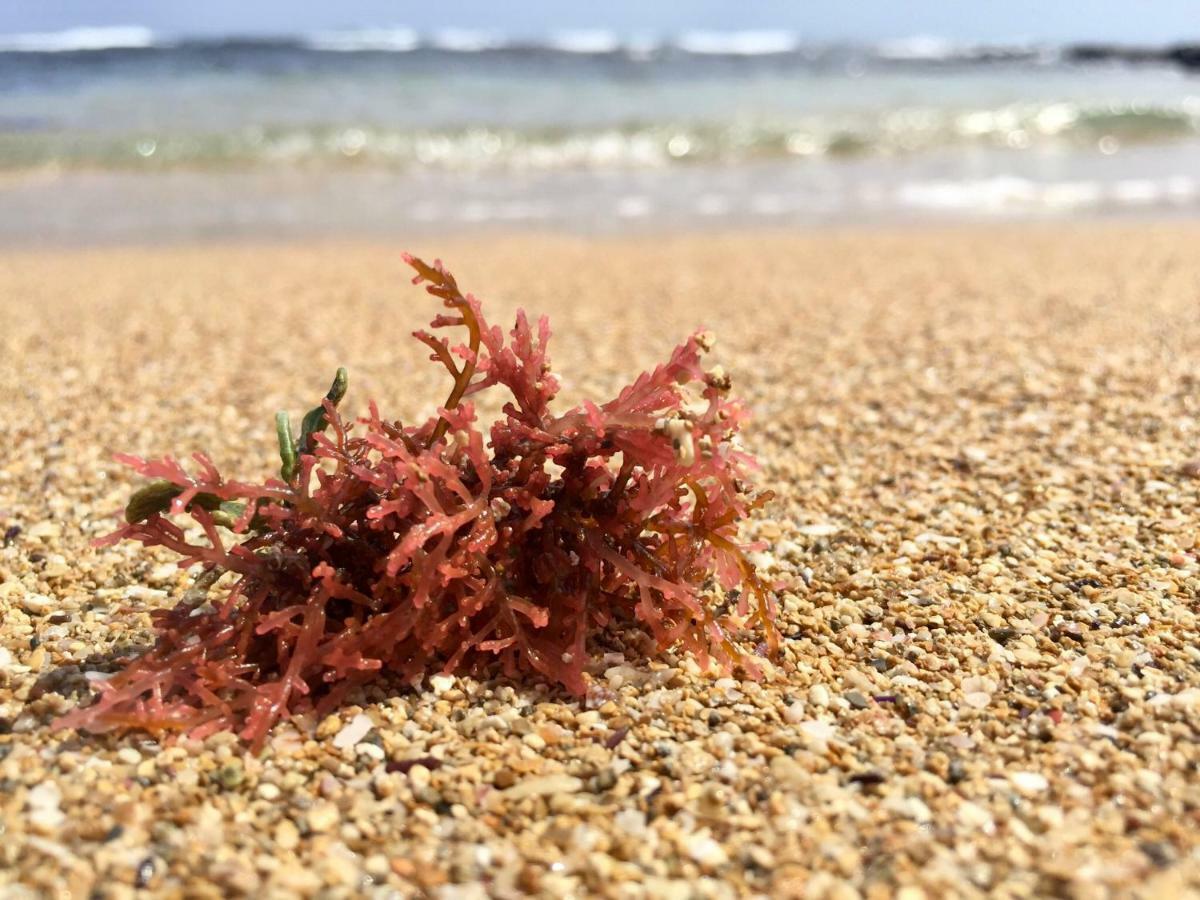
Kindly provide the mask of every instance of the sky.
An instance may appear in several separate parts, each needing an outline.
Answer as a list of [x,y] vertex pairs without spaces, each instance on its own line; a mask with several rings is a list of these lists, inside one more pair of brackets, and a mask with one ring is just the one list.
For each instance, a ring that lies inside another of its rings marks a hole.
[[1196,0],[847,0],[603,0],[443,0],[437,3],[403,0],[339,0],[318,3],[301,0],[0,0],[0,33],[54,31],[72,27],[141,25],[165,35],[288,34],[333,28],[406,25],[425,31],[445,27],[488,29],[512,35],[541,34],[558,29],[607,28],[623,34],[669,34],[687,30],[788,29],[811,41],[859,40],[870,41],[926,35],[964,41],[1109,41],[1127,43],[1200,42],[1200,2]]

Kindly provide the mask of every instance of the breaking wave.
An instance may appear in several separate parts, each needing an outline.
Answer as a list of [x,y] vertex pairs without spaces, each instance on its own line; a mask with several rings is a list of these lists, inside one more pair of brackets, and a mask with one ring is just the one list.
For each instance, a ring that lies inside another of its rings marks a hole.
[[53,32],[0,35],[0,52],[45,53],[61,53],[95,51],[114,49],[142,49],[165,45],[156,42],[155,34],[149,29],[139,26],[113,26],[109,27],[82,27]]

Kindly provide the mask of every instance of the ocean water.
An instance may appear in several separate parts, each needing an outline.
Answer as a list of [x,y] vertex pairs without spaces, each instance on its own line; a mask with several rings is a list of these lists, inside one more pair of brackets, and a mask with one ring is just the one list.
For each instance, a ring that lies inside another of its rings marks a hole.
[[604,229],[640,223],[805,222],[900,216],[1054,216],[1155,210],[1189,214],[1200,207],[1200,75],[1166,63],[1078,62],[1068,48],[1046,46],[962,47],[927,38],[869,46],[812,46],[785,32],[687,33],[669,36],[576,32],[521,38],[468,30],[421,34],[401,27],[262,39],[188,40],[128,27],[0,37],[0,199],[0,238],[70,235],[93,228],[128,236],[174,231],[202,233],[394,228],[526,223]]

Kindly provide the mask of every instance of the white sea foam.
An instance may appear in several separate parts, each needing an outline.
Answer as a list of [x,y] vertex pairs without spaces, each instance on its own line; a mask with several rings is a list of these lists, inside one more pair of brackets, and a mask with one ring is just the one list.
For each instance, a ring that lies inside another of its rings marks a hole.
[[751,31],[694,31],[683,34],[674,42],[676,47],[684,52],[699,55],[760,56],[795,52],[801,46],[798,36],[791,32],[771,30]]
[[961,55],[966,49],[964,45],[931,35],[918,35],[905,38],[881,42],[876,48],[876,53],[880,58],[901,61],[925,61],[948,60]]
[[1111,191],[1113,198],[1122,204],[1136,206],[1153,204],[1163,199],[1166,192],[1166,185],[1149,178],[1121,179],[1113,185]]
[[788,210],[788,205],[785,198],[775,193],[760,193],[752,196],[749,201],[750,210],[756,215],[765,216],[777,216],[785,214]]
[[474,53],[506,47],[509,43],[502,35],[487,31],[453,28],[446,28],[434,32],[428,39],[430,47],[447,52]]
[[619,198],[615,208],[616,215],[621,218],[640,218],[648,216],[654,207],[649,197],[642,195],[630,195]]
[[111,49],[148,48],[156,45],[154,33],[147,27],[131,26],[81,27],[52,32],[0,35],[0,52],[28,52],[43,53],[93,51]]
[[407,52],[417,49],[420,45],[420,36],[415,30],[405,27],[393,27],[391,28],[374,28],[346,31],[325,31],[314,33],[305,39],[306,45],[313,49],[334,52],[385,51],[388,52]]
[[708,217],[717,217],[726,215],[730,212],[732,205],[730,198],[722,194],[706,193],[697,197],[695,201],[695,209],[698,214]]
[[556,32],[548,36],[545,43],[547,48],[566,53],[587,54],[607,54],[619,51],[622,46],[621,40],[615,32],[601,29],[590,29],[586,30],[573,30]]
[[1067,209],[1096,204],[1101,197],[1100,186],[1089,182],[1062,182],[1051,184],[1040,184],[1029,179],[1008,175],[999,175],[991,178],[955,180],[936,180],[913,182],[901,185],[895,193],[900,205],[934,211],[980,213],[1000,213],[1059,208]]
[[1194,201],[1200,192],[1195,180],[1181,174],[1160,179],[1138,178],[1106,183],[1092,180],[1040,181],[1008,175],[979,179],[915,181],[900,185],[894,194],[899,206],[935,212],[978,214],[1002,214],[1061,213],[1106,207],[1118,209],[1161,205],[1165,203],[1184,204]]

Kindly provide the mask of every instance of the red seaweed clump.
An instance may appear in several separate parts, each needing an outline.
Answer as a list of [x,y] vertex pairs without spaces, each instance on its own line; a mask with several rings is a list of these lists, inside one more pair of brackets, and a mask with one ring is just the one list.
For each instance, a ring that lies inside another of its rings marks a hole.
[[[588,402],[557,415],[550,408],[558,386],[547,359],[548,321],[531,325],[522,311],[508,335],[487,323],[474,296],[462,294],[449,271],[406,256],[417,277],[449,310],[416,336],[453,378],[453,389],[437,415],[417,427],[383,419],[374,405],[356,424],[341,419],[336,408],[347,388],[344,369],[295,437],[285,412],[278,415],[281,474],[260,484],[226,480],[202,453],[189,470],[173,458],[117,457],[153,482],[136,493],[126,509],[126,525],[100,543],[131,539],[177,552],[183,565],[201,567],[194,586],[174,608],[155,613],[156,644],[98,687],[97,701],[62,718],[59,725],[97,731],[130,727],[204,735],[231,729],[257,747],[281,716],[335,707],[352,688],[389,673],[412,683],[438,671],[535,675],[585,695],[589,638],[606,629],[638,628],[651,635],[660,650],[677,644],[704,664],[757,676],[757,667],[729,636],[753,620],[774,646],[774,601],[737,541],[738,523],[768,499],[749,490],[744,479],[754,461],[733,442],[744,411],[728,397],[729,377],[701,366],[710,338],[697,333],[604,405]],[[484,434],[467,398],[493,389],[506,392],[503,416]],[[465,329],[465,342],[456,345],[442,335],[447,328]],[[169,517],[188,515],[186,528]]]

